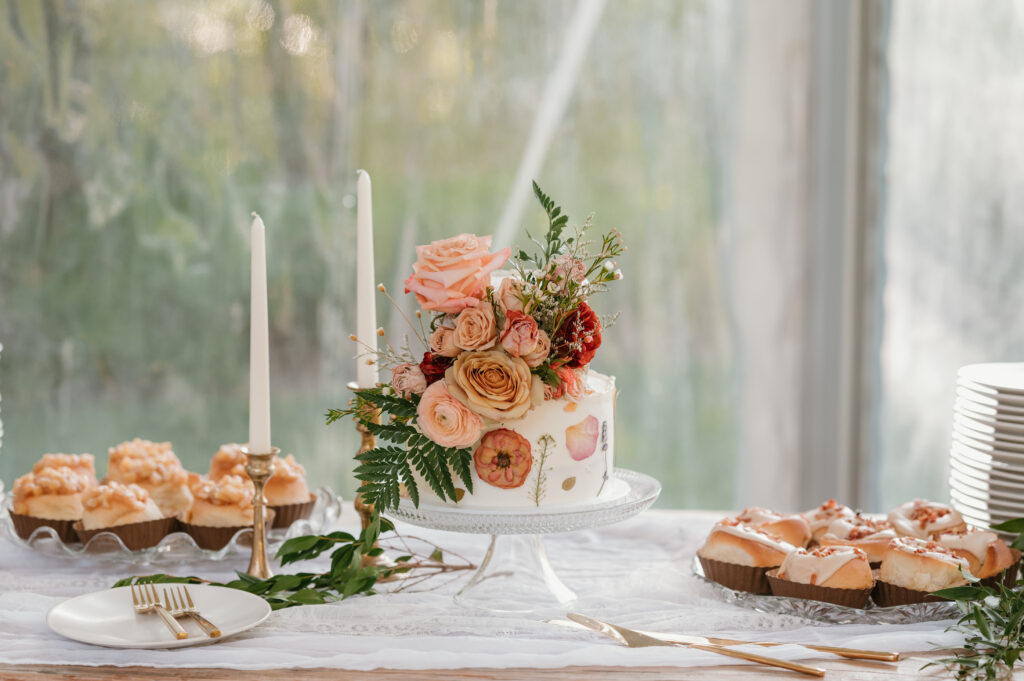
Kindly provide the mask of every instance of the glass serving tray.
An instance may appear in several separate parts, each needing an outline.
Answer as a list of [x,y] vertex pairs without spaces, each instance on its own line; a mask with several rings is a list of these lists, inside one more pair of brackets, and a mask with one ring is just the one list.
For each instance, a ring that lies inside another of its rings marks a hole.
[[905,624],[958,618],[959,614],[954,602],[927,603],[879,608],[871,600],[863,610],[807,599],[801,599],[779,596],[755,594],[730,589],[706,578],[698,558],[694,556],[691,566],[694,574],[712,587],[719,598],[725,602],[765,613],[787,615],[833,624]]
[[[248,528],[239,530],[221,550],[201,549],[190,535],[182,531],[171,532],[154,547],[133,551],[127,548],[118,536],[110,532],[100,532],[85,544],[77,543],[66,544],[59,539],[55,531],[47,527],[39,527],[25,540],[17,534],[8,512],[9,504],[4,496],[0,505],[0,536],[43,554],[61,558],[109,562],[156,565],[179,563],[203,559],[218,561],[241,555],[249,555],[252,530]],[[342,512],[342,499],[329,488],[321,487],[315,491],[316,501],[309,518],[297,521],[287,528],[269,530],[267,538],[268,553],[273,553],[285,540],[298,536],[323,532],[334,524]]]

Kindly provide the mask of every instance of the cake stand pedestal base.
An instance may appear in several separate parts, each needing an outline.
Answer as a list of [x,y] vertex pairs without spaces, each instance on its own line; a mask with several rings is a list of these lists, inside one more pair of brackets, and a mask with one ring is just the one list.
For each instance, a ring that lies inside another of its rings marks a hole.
[[576,594],[562,582],[550,564],[540,535],[491,535],[490,545],[479,567],[470,580],[455,596],[455,601],[461,605],[493,612],[526,613],[549,609],[564,611],[565,607],[577,599]]
[[661,484],[649,476],[623,469],[614,469],[610,487],[600,498],[587,503],[571,506],[530,509],[487,509],[437,505],[422,503],[417,507],[404,497],[397,508],[387,510],[389,516],[420,526],[447,531],[491,535],[490,545],[478,569],[454,598],[461,605],[498,613],[539,613],[557,609],[564,613],[565,606],[576,599],[576,594],[562,582],[548,561],[541,535],[593,528],[625,520],[649,508],[661,492]]

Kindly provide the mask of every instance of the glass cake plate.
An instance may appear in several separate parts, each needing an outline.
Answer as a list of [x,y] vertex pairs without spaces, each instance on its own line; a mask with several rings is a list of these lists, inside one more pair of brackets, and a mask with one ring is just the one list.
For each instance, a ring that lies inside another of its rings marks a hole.
[[662,485],[652,477],[625,469],[614,469],[611,490],[591,502],[562,506],[548,506],[534,509],[460,508],[422,503],[416,508],[409,499],[402,499],[397,509],[387,511],[388,515],[419,526],[448,531],[491,535],[490,545],[479,567],[467,584],[456,595],[454,599],[462,605],[492,612],[513,613],[564,612],[567,605],[576,599],[576,594],[561,581],[548,560],[541,535],[593,528],[625,520],[649,508],[659,496]]
[[788,615],[831,624],[905,624],[958,618],[959,614],[955,602],[937,602],[888,607],[878,607],[871,600],[863,610],[813,600],[757,594],[734,590],[707,579],[698,558],[694,556],[691,566],[694,574],[713,587],[717,596],[725,602],[748,608],[762,613]]
[[[80,543],[65,544],[58,537],[55,531],[47,527],[39,527],[25,540],[16,533],[8,512],[10,505],[6,497],[0,504],[0,535],[15,543],[47,555],[63,558],[144,565],[173,564],[203,559],[218,561],[238,556],[247,556],[250,552],[252,529],[240,529],[221,550],[209,550],[200,548],[191,536],[182,531],[171,532],[154,547],[132,551],[112,532],[100,532],[84,545]],[[273,553],[284,541],[293,537],[322,532],[331,526],[342,514],[342,499],[329,488],[321,487],[316,492],[316,501],[309,518],[297,521],[287,528],[269,530],[267,537],[268,552]]]

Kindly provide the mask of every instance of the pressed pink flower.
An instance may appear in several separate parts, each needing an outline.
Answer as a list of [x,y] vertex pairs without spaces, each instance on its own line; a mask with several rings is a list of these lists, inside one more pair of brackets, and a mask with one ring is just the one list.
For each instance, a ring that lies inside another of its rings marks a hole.
[[418,301],[424,310],[456,314],[468,307],[477,307],[484,294],[491,272],[501,267],[512,253],[507,247],[492,254],[488,250],[492,240],[490,236],[479,237],[469,234],[463,234],[458,236],[417,247],[417,260],[413,267],[413,272],[405,282],[405,291],[415,293]]
[[526,481],[532,466],[531,446],[528,440],[512,430],[503,428],[487,432],[474,453],[474,463],[477,474],[484,481],[496,487],[508,489],[519,487]]
[[591,456],[596,449],[600,428],[599,420],[591,414],[578,424],[566,428],[566,445],[572,458],[577,461],[583,460]]
[[478,439],[483,428],[483,420],[464,406],[450,394],[444,380],[440,380],[431,384],[422,395],[417,410],[417,423],[424,434],[434,442],[444,447],[464,448],[470,446]]

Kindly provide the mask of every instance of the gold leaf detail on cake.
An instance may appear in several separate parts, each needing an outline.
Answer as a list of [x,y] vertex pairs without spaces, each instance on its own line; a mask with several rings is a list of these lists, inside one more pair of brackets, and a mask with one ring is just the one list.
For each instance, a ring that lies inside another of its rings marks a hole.
[[565,479],[562,483],[562,489],[566,491],[572,490],[576,483],[576,479],[574,476]]
[[455,498],[456,502],[457,502],[461,501],[465,494],[465,490],[460,488],[456,488],[455,491]]

